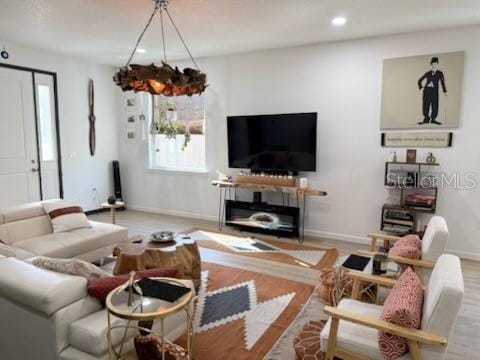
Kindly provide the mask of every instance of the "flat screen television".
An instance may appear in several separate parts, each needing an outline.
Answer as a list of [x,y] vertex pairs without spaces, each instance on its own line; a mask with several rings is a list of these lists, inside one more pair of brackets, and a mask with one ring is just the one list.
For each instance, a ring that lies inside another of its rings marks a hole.
[[317,113],[300,113],[296,114],[261,115],[245,116],[227,116],[229,168],[251,169],[252,171],[281,172],[316,171],[316,153]]

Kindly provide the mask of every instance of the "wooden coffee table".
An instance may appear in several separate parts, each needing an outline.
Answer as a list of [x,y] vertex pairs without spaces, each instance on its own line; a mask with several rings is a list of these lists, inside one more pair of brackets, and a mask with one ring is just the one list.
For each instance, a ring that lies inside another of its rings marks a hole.
[[197,244],[194,240],[183,238],[181,235],[177,237],[175,242],[164,244],[153,242],[143,236],[135,236],[130,239],[128,243],[116,246],[113,250],[113,256],[117,258],[113,273],[116,275],[122,274],[126,274],[130,272],[162,267],[175,267],[178,271],[178,277],[192,280],[196,288],[200,287],[201,271],[201,264],[200,253]]

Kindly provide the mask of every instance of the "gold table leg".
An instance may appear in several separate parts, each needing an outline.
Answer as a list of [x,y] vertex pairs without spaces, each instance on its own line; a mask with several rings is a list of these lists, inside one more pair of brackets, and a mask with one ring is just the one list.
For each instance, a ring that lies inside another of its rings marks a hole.
[[112,224],[116,224],[116,210],[113,206],[110,210],[111,214],[111,220]]

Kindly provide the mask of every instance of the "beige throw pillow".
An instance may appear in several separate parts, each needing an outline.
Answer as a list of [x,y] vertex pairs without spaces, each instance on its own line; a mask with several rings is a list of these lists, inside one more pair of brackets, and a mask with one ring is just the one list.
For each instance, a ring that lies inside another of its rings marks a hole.
[[64,232],[82,228],[89,228],[91,226],[83,210],[79,204],[63,201],[57,202],[47,202],[43,203],[44,210],[48,215],[52,224],[54,232]]
[[84,277],[90,281],[101,278],[111,276],[111,275],[98,267],[94,265],[83,260],[77,259],[57,259],[46,257],[41,256],[33,259],[32,264],[38,267],[49,270],[53,271],[72,275],[77,276]]

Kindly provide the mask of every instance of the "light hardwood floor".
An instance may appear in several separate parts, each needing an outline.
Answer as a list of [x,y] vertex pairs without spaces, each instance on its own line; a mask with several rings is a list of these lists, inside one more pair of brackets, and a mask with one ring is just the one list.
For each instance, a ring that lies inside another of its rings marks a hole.
[[[448,360],[461,359],[469,360],[480,359],[480,262],[462,260],[462,265],[465,287],[465,296],[453,337],[448,346]],[[258,259],[201,248],[201,256],[203,261],[212,262],[275,276],[281,276],[288,279],[315,285],[317,278],[317,271],[296,266]],[[128,228],[129,236],[138,235],[147,235],[160,230],[168,230],[179,232],[195,227],[206,229],[217,230],[217,224],[214,222],[127,210],[128,211],[117,212],[117,224]],[[340,241],[307,237],[304,244],[338,248],[340,255],[352,253],[361,248],[368,250],[367,246]],[[100,213],[90,216],[91,220],[110,222],[110,213]],[[285,239],[281,241],[295,241]]]

